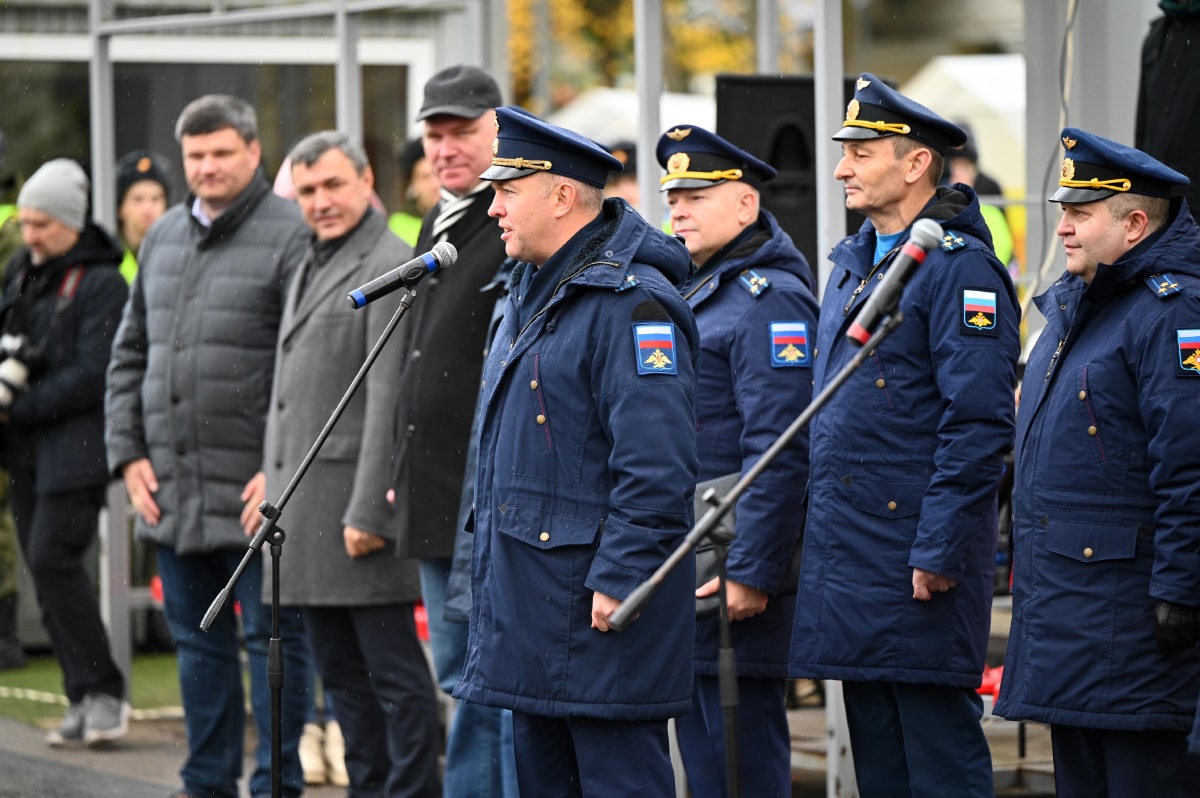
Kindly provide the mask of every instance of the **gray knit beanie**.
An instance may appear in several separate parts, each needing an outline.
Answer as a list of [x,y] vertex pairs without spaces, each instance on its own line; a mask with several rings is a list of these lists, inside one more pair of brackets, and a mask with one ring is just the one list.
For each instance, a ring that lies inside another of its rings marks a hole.
[[79,163],[69,158],[58,158],[45,163],[26,181],[18,195],[17,206],[41,211],[56,218],[76,231],[82,231],[86,225],[90,185],[88,178]]

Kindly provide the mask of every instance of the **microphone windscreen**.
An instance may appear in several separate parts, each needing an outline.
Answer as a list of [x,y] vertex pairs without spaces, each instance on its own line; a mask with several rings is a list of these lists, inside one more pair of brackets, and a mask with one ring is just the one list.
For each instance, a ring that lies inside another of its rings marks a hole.
[[928,251],[938,246],[944,235],[942,227],[935,221],[927,218],[917,220],[914,224],[910,236],[911,241],[923,250]]
[[667,321],[671,321],[670,315],[662,304],[653,299],[645,299],[633,308],[631,316],[632,322]]
[[457,251],[454,245],[448,242],[443,241],[435,244],[431,251],[431,253],[437,262],[439,269],[444,269],[455,263],[457,259]]

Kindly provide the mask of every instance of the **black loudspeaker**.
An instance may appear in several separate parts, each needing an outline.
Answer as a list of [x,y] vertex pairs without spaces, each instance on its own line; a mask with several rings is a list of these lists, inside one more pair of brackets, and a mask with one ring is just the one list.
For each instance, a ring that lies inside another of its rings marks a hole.
[[[829,139],[837,130],[823,132],[819,138],[814,134],[815,102],[812,76],[724,75],[716,77],[716,129],[717,134],[775,167],[780,174],[762,187],[762,203],[778,220],[808,261],[815,276],[819,264],[829,253],[816,253],[816,185],[818,181],[834,180],[833,174],[817,175],[815,157],[817,146],[838,147]],[[847,211],[847,232],[857,231],[863,220],[862,215]],[[844,81],[844,100],[847,104],[854,94],[854,77]]]

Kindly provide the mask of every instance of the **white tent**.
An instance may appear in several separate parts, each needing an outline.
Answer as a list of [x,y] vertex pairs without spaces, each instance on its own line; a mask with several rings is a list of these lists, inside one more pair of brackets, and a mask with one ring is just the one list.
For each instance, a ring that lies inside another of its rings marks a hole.
[[996,179],[1009,193],[1024,193],[1026,153],[1025,136],[1026,91],[1025,58],[1020,54],[999,55],[943,56],[932,58],[917,74],[901,87],[901,91],[941,115],[956,122],[968,122],[980,153],[980,168]]
[[[553,123],[580,133],[605,146],[610,146],[621,140],[637,141],[638,135],[638,96],[635,90],[596,87],[585,91],[565,106],[546,118]],[[700,95],[664,92],[660,101],[661,126],[664,130],[678,124],[692,124],[711,130],[715,129],[716,108],[714,98]]]

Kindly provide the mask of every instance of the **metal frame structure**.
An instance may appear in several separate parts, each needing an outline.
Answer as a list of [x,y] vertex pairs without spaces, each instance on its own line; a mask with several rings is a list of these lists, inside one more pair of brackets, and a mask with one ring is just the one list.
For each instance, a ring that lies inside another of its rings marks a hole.
[[[319,0],[312,2],[234,9],[228,9],[222,0],[212,0],[210,13],[186,13],[117,19],[111,18],[112,0],[88,0],[88,23],[91,48],[89,71],[93,208],[97,219],[110,225],[115,221],[113,164],[115,160],[113,75],[111,44],[114,38],[140,34],[239,26],[248,24],[312,18],[333,19],[336,45],[335,70],[336,125],[340,131],[362,137],[362,89],[359,52],[361,15],[377,11],[402,10],[437,13],[439,21],[435,35],[435,53],[454,53],[448,58],[435,57],[435,69],[460,60],[475,60],[489,70],[503,86],[509,81],[504,46],[507,37],[506,8],[504,0]],[[474,53],[475,59],[462,59],[462,52]],[[421,87],[427,74],[423,74],[415,89]]]
[[[454,53],[423,70],[416,70],[415,97],[431,71],[461,60],[463,51],[471,53],[504,85],[509,81],[505,58],[506,12],[503,0],[328,0],[290,5],[270,5],[259,8],[227,9],[221,0],[213,0],[210,13],[188,13],[117,19],[111,18],[112,0],[88,0],[89,88],[93,208],[96,219],[111,226],[115,221],[115,146],[113,40],[125,36],[320,17],[333,18],[336,47],[335,66],[336,122],[338,129],[361,138],[363,109],[359,51],[361,15],[375,11],[395,9],[438,13],[439,22],[435,35],[435,52]],[[130,587],[129,510],[123,484],[116,482],[109,487],[107,510],[102,513],[100,548],[100,588],[102,613],[108,625],[114,658],[124,673],[129,675],[132,645],[130,611],[150,604],[149,591]]]

